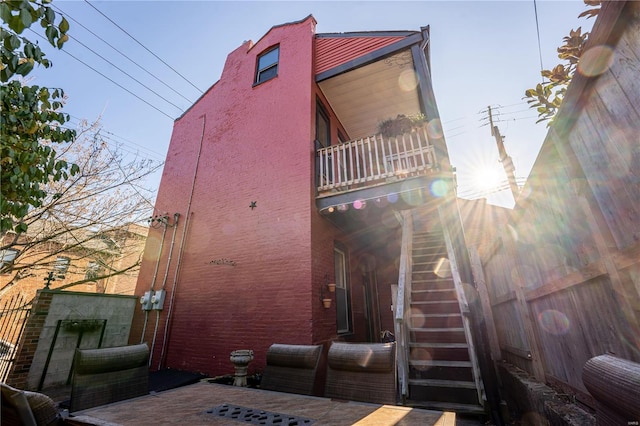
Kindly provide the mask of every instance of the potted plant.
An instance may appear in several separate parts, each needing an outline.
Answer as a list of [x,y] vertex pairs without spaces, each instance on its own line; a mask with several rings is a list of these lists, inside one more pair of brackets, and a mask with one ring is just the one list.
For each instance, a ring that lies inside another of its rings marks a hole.
[[378,132],[382,134],[385,137],[395,137],[409,132],[414,128],[422,126],[426,121],[425,115],[421,113],[410,115],[398,114],[395,118],[391,118],[381,121],[378,125]]

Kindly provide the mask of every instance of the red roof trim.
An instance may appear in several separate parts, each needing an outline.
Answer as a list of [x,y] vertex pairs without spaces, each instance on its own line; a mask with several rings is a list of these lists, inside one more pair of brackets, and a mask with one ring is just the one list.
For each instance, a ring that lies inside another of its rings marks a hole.
[[315,70],[316,75],[323,72],[358,58],[404,39],[406,35],[400,36],[370,36],[348,37],[315,37],[315,52],[316,57]]

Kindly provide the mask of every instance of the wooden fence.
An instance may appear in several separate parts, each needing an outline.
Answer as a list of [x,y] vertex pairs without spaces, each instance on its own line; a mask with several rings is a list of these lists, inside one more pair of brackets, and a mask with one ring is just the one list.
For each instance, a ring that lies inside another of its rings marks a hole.
[[640,73],[640,4],[636,2],[612,2],[605,4],[593,29],[589,47],[610,66],[602,68],[597,76],[576,75],[567,93],[567,97],[547,137],[527,183],[506,226],[494,239],[482,257],[484,280],[489,298],[486,308],[503,359],[527,371],[538,379],[569,391],[588,404],[593,403],[582,381],[582,368],[590,358],[606,353],[640,363],[640,85],[637,78]]

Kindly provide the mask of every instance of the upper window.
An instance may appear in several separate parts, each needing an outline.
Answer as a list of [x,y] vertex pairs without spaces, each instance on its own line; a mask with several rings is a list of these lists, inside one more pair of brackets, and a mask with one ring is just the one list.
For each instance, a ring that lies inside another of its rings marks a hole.
[[9,272],[13,265],[14,261],[19,253],[19,251],[14,249],[8,249],[0,250],[0,272],[2,273]]
[[70,258],[65,256],[58,256],[53,266],[54,274],[58,277],[56,278],[64,279],[70,265]]
[[85,279],[94,281],[98,278],[97,277],[101,275],[102,271],[102,267],[101,266],[98,262],[92,261],[88,263],[87,268],[85,274]]
[[278,72],[279,52],[279,46],[276,46],[258,56],[255,84],[259,84],[263,82],[271,79],[277,76]]

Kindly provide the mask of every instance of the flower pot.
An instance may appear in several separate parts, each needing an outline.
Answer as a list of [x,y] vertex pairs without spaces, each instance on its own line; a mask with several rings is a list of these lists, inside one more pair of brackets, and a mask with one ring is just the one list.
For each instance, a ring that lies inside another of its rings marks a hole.
[[327,285],[327,286],[330,292],[335,292],[336,284],[334,283],[330,283],[328,284]]
[[330,308],[332,300],[333,299],[327,298],[326,298],[322,300],[324,308]]

